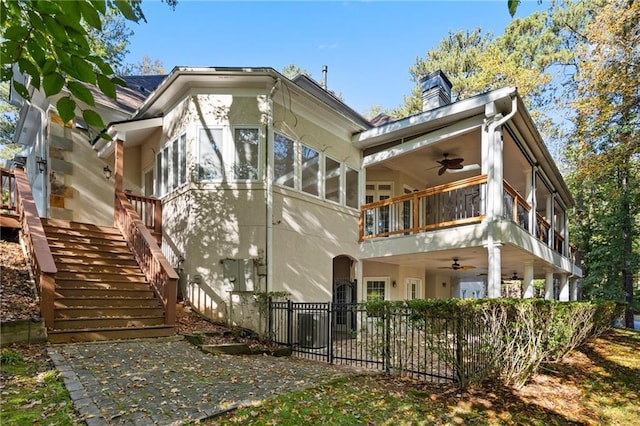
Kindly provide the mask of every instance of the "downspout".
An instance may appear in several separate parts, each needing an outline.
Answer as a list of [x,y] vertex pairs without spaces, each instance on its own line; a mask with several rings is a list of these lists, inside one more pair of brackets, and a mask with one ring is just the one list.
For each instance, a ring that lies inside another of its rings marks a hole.
[[266,138],[265,160],[266,168],[265,172],[266,186],[266,214],[265,218],[266,224],[266,288],[266,292],[272,291],[273,264],[272,260],[273,254],[273,168],[272,166],[273,148],[269,149],[270,146],[273,147],[274,140],[273,133],[273,103],[272,98],[281,82],[280,78],[277,78],[267,97],[268,114],[267,118],[265,140]]

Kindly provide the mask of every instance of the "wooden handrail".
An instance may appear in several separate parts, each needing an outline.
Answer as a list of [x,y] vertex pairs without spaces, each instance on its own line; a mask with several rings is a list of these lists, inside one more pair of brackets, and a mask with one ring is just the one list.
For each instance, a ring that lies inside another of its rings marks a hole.
[[[480,186],[485,184],[487,180],[487,175],[480,175],[446,184],[437,186],[391,198],[362,205],[359,222],[359,233],[360,241],[381,237],[402,234],[414,234],[419,232],[473,223],[481,221],[484,217],[480,212],[480,200],[476,200],[477,206],[465,204],[462,210],[456,212],[450,217],[436,223],[427,223],[427,211],[421,211],[426,205],[427,200],[432,197]],[[404,220],[398,220],[401,210],[396,211],[394,224],[383,230],[377,230],[365,236],[367,219],[369,214],[374,214],[384,208],[410,209],[402,213]],[[400,227],[394,226],[404,221]],[[408,206],[402,205],[410,202]],[[470,212],[465,209],[472,208]]]
[[362,205],[361,207],[361,211],[369,210],[375,208],[396,204],[405,201],[411,200],[415,198],[421,198],[440,193],[452,191],[458,189],[479,184],[486,183],[487,179],[487,175],[479,175],[454,182],[433,187],[391,198]]
[[138,263],[154,291],[163,303],[165,314],[165,324],[173,326],[175,322],[175,311],[177,299],[177,288],[178,276],[156,243],[153,237],[127,198],[125,192],[115,191],[115,225],[119,229],[131,248]]
[[36,206],[28,179],[22,169],[16,168],[14,172],[16,183],[16,205],[20,220],[23,238],[29,254],[28,258],[36,279],[39,288],[41,299],[41,314],[45,322],[46,327],[53,328],[54,314],[55,276],[57,270]]
[[162,234],[162,204],[160,200],[154,197],[152,197],[130,194],[132,193],[124,192],[127,198],[136,212],[143,221],[146,227],[158,234]]

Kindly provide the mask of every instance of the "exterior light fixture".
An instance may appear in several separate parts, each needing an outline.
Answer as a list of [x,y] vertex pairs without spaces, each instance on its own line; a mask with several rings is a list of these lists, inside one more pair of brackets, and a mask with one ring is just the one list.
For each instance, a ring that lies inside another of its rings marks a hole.
[[392,287],[394,287],[394,289],[397,285],[396,281],[394,279],[392,282]]
[[112,174],[112,172],[108,165],[103,168],[103,172],[105,179],[109,180],[111,178]]
[[44,173],[46,171],[47,165],[47,160],[40,157],[36,157],[36,162],[38,170],[40,173]]

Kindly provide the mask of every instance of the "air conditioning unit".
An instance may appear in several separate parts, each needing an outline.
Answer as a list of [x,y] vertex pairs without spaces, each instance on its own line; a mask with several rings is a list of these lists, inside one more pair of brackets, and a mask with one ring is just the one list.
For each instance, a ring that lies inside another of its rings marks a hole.
[[298,343],[300,347],[317,349],[327,347],[328,324],[327,315],[323,313],[300,313],[298,316]]

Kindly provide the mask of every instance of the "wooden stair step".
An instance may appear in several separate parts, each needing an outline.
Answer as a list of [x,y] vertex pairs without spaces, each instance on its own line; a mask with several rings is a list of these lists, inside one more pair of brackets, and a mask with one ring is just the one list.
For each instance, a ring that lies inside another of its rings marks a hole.
[[116,234],[120,234],[118,228],[78,222],[71,222],[58,219],[52,219],[40,218],[44,226],[48,226],[54,228],[67,229],[80,230],[84,230],[92,232],[102,232]]
[[150,316],[146,317],[126,318],[103,318],[89,319],[85,318],[55,319],[53,330],[75,330],[82,329],[105,328],[143,327],[164,325],[164,316]]
[[106,317],[121,318],[125,317],[132,318],[164,315],[164,309],[160,306],[155,307],[74,307],[64,308],[56,307],[54,314],[54,319],[87,318],[101,318]]
[[56,283],[58,279],[82,280],[89,281],[116,282],[146,282],[146,278],[139,270],[137,274],[124,275],[115,273],[85,272],[58,271],[56,275]]
[[65,244],[69,246],[77,244],[83,244],[101,246],[109,245],[120,246],[127,246],[126,241],[122,237],[116,238],[110,238],[94,236],[90,236],[84,237],[80,236],[49,233],[45,232],[48,241],[52,243]]
[[80,280],[73,278],[68,279],[56,278],[56,291],[68,289],[79,289],[83,288],[90,289],[109,289],[126,291],[127,290],[148,290],[150,287],[146,280],[131,281],[127,280],[105,280],[107,281],[99,280]]
[[135,327],[121,328],[117,327],[113,328],[96,328],[72,330],[52,330],[48,332],[48,340],[52,343],[65,343],[80,342],[101,341],[121,339],[152,338],[165,337],[176,335],[173,326],[164,326]]
[[67,263],[55,261],[58,272],[92,273],[119,274],[124,276],[137,275],[144,275],[139,267],[139,266],[100,265],[89,264]]
[[56,288],[55,295],[57,297],[73,298],[90,297],[97,297],[110,298],[114,297],[131,298],[154,298],[154,293],[147,284],[144,289],[127,289],[115,287],[94,287]]
[[131,307],[146,308],[157,307],[161,306],[159,300],[155,298],[114,297],[66,297],[54,300],[54,305],[55,309],[74,308],[112,308]]
[[73,245],[57,241],[49,241],[50,248],[53,255],[72,255],[76,254],[84,256],[91,256],[96,257],[114,255],[126,255],[131,256],[133,255],[129,247],[125,245],[95,245],[85,244]]
[[58,237],[81,238],[95,238],[107,240],[125,240],[121,234],[115,234],[100,232],[96,232],[77,230],[67,230],[58,228],[44,227],[45,234],[49,237],[53,237],[60,238]]
[[57,262],[66,263],[85,263],[95,265],[106,265],[110,264],[115,265],[139,265],[134,258],[132,253],[99,253],[91,252],[61,253],[52,251],[53,256]]

